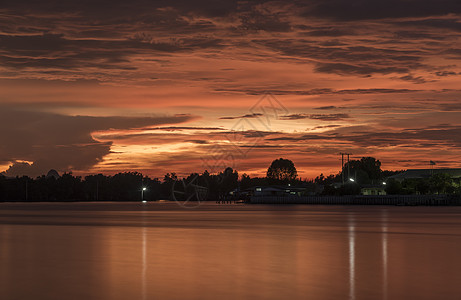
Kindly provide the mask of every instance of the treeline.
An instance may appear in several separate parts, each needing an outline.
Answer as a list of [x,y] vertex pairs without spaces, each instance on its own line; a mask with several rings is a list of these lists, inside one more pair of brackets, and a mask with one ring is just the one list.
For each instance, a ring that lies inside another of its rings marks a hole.
[[353,160],[346,162],[342,171],[336,174],[332,174],[325,177],[322,173],[314,179],[315,182],[320,183],[324,185],[330,185],[334,183],[349,182],[354,182],[362,184],[372,184],[384,181],[387,177],[403,172],[403,170],[395,171],[381,170],[381,162],[373,157],[363,157],[359,160]]
[[[251,177],[245,174],[239,178],[238,172],[229,168],[218,174],[211,174],[206,171],[201,174],[197,173],[192,173],[185,178],[180,178],[174,173],[167,173],[162,180],[156,178],[152,179],[137,172],[125,172],[110,176],[101,174],[82,177],[75,176],[71,173],[65,173],[61,176],[41,176],[34,179],[26,176],[10,178],[0,175],[0,201],[138,201],[145,200],[149,201],[162,200],[174,200],[176,190],[179,194],[184,190],[184,186],[189,187],[199,186],[207,189],[206,200],[213,200],[226,197],[234,190],[242,191],[255,186],[262,186],[277,183],[284,184],[284,181],[275,182],[266,178]],[[309,182],[294,179],[290,181],[294,184],[309,184]]]
[[394,171],[382,170],[380,161],[373,157],[363,157],[359,160],[351,160],[345,163],[342,171],[336,174],[332,174],[328,176],[321,174],[314,179],[314,182],[323,186],[323,195],[357,195],[361,193],[361,188],[365,185],[377,185],[381,184],[390,176],[403,172],[403,170]]
[[230,197],[237,197],[242,200],[251,195],[251,188],[258,186],[296,186],[302,195],[356,195],[361,193],[361,188],[366,185],[378,185],[385,186],[386,194],[461,194],[461,183],[459,179],[455,180],[446,174],[438,174],[426,179],[409,179],[399,182],[386,178],[403,171],[381,171],[381,162],[372,157],[364,157],[359,160],[352,160],[344,165],[343,170],[335,175],[326,176],[322,174],[313,180],[300,180],[297,176],[297,171],[292,161],[282,158],[274,160],[268,169],[266,177],[251,177],[246,174],[240,175],[230,167],[217,174],[211,174],[206,171],[202,173],[192,173],[185,178],[180,178],[174,173],[167,173],[162,180],[156,178],[152,179],[137,172],[125,172],[110,176],[101,174],[82,177],[67,173],[59,176],[56,171],[50,171],[47,176],[42,176],[34,179],[26,176],[13,178],[8,178],[0,174],[0,201],[124,201],[187,200],[191,195],[202,200],[217,200]]
[[428,178],[412,179],[406,179],[400,182],[395,180],[388,180],[386,187],[386,194],[392,194],[406,195],[415,194],[425,195],[432,194],[454,194],[461,195],[461,178],[451,178],[448,174],[444,173],[438,173],[434,174]]
[[421,195],[436,194],[461,194],[461,178],[452,178],[449,174],[443,173],[437,173],[427,178],[409,178],[398,181],[394,179],[388,179],[388,177],[404,172],[403,170],[397,171],[391,171],[381,170],[381,162],[372,157],[364,157],[359,160],[353,160],[345,164],[343,171],[335,175],[330,175],[326,177],[322,174],[314,179],[314,182],[324,187],[322,194],[327,195],[357,195],[361,193],[361,188],[368,185],[383,186],[387,195],[408,195],[417,194]]

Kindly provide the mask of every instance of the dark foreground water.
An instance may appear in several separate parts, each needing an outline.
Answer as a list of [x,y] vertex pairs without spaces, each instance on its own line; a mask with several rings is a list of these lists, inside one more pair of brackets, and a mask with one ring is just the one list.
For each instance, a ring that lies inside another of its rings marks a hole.
[[95,299],[99,300],[118,299],[392,299],[461,299],[461,207],[288,206],[252,205],[204,205],[196,209],[184,209],[174,203],[117,203],[13,204],[0,203],[0,299]]

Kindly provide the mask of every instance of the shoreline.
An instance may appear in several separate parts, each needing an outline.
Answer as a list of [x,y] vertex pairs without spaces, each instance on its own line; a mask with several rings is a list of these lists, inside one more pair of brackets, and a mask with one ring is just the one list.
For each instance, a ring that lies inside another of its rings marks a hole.
[[[377,195],[373,196],[367,195],[344,195],[342,196],[254,196],[247,200],[226,201],[218,202],[214,200],[203,201],[197,205],[193,202],[195,206],[207,205],[212,204],[217,206],[226,205],[259,204],[274,204],[281,205],[285,204],[290,205],[294,204],[311,205],[332,205],[351,206],[355,205],[406,206],[461,206],[461,195]],[[0,201],[0,206],[3,204],[9,205],[14,204],[20,205],[33,204],[103,204],[138,204],[142,206],[152,204],[174,204],[182,206],[182,204],[172,200],[163,200],[159,200],[142,202],[141,200],[125,201],[92,201],[70,200],[44,201]]]

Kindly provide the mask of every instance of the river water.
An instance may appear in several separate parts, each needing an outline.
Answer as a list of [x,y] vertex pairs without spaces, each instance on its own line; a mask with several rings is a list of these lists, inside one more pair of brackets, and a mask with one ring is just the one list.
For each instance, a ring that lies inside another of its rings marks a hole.
[[228,205],[206,204],[194,209],[186,209],[173,202],[159,203],[102,203],[22,204],[0,203],[0,299],[60,299],[124,299],[395,299],[461,299],[461,207],[318,206],[304,205]]

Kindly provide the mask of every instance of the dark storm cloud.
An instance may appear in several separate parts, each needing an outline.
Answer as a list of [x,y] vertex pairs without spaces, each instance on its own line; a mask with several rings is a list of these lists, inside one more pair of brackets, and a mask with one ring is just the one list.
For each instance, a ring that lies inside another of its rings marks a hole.
[[237,28],[237,30],[242,31],[257,31],[280,32],[286,32],[291,30],[291,24],[287,21],[283,21],[278,14],[271,13],[270,11],[266,10],[256,9],[254,8],[250,10],[242,12],[238,15],[241,23]]
[[[458,18],[454,19],[450,18],[443,18],[436,19],[433,18],[429,19],[420,20],[404,21],[396,22],[393,24],[400,26],[409,26],[414,27],[419,29],[424,28],[428,29],[435,28],[440,29],[457,31],[457,32],[461,31],[461,23]],[[419,34],[417,32],[413,34]]]
[[316,45],[310,40],[301,39],[291,40],[286,40],[281,44],[279,40],[272,39],[268,40],[255,40],[254,43],[260,44],[272,49],[276,50],[286,55],[305,58],[348,61],[352,62],[363,61],[376,61],[380,64],[383,64],[383,61],[405,63],[415,63],[421,60],[420,55],[424,53],[419,50],[398,50],[367,46],[324,47],[320,47]]
[[[285,2],[281,1],[221,1],[203,0],[149,1],[145,0],[123,1],[48,1],[38,2],[30,0],[4,3],[0,20],[0,28],[5,28],[0,39],[0,64],[11,69],[35,69],[44,72],[48,69],[65,69],[75,73],[84,68],[98,68],[102,70],[136,71],[140,66],[133,64],[133,57],[139,55],[162,56],[206,50],[220,51],[227,48],[244,50],[265,47],[272,52],[264,54],[270,59],[290,59],[297,63],[314,64],[314,70],[321,73],[358,76],[384,75],[393,73],[407,74],[415,70],[429,68],[424,64],[425,50],[405,50],[392,47],[385,48],[378,45],[385,42],[372,33],[367,43],[353,43],[344,39],[340,41],[324,41],[324,37],[360,36],[365,26],[350,23],[318,22],[321,18],[356,21],[385,18],[425,16],[435,15],[428,20],[388,20],[379,27],[391,26],[414,28],[420,27],[443,30],[447,28],[458,30],[461,24],[453,17],[449,19],[436,16],[459,11],[461,5],[453,0],[439,2],[431,0],[412,1],[318,0]],[[411,29],[394,34],[394,39],[408,37],[413,34],[415,38],[434,38],[441,35],[433,32],[427,33]],[[273,38],[257,36],[260,32],[275,33]],[[295,31],[297,38],[288,34]],[[301,16],[307,17],[304,25]],[[245,35],[253,40],[244,40]],[[403,75],[401,80],[409,80]]]
[[368,76],[374,74],[407,73],[414,70],[428,68],[423,62],[423,57],[428,54],[421,50],[411,50],[384,48],[375,42],[373,46],[358,46],[354,46],[347,44],[340,46],[324,46],[311,40],[301,39],[286,39],[282,42],[279,40],[271,39],[269,40],[253,40],[253,43],[266,47],[284,56],[290,57],[304,63],[313,63],[315,72],[344,75]]
[[[92,137],[92,133],[99,130],[136,128],[164,124],[182,123],[195,118],[188,115],[158,117],[106,117],[70,116],[41,112],[24,111],[2,106],[0,112],[0,140],[9,142],[1,144],[0,151],[0,163],[13,163],[12,167],[6,171],[6,175],[27,174],[34,176],[42,174],[52,168],[59,170],[81,170],[92,166],[98,162],[110,152],[111,142],[99,142]],[[32,165],[25,164],[21,161],[32,161]],[[17,170],[28,171],[15,173]]]
[[[109,19],[118,20],[125,20],[141,15],[148,15],[160,8],[172,8],[182,13],[194,13],[203,15],[216,17],[225,16],[239,8],[239,4],[237,1],[217,0],[199,0],[195,1],[181,0],[170,1],[164,0],[148,1],[150,0],[134,0],[129,2],[121,0],[90,0],[70,1],[50,0],[37,2],[33,0],[17,0],[2,4],[4,9],[16,11],[21,11],[25,14],[35,13],[39,14],[58,13],[74,12],[74,15],[78,16],[82,15],[91,20],[96,19],[98,20],[104,16]],[[258,3],[263,1],[254,1]]]
[[[190,52],[206,49],[218,49],[223,47],[222,40],[204,33],[213,31],[216,27],[211,21],[198,18],[187,14],[183,7],[192,7],[184,2],[178,2],[179,8],[175,8],[165,1],[135,1],[128,3],[121,1],[80,1],[76,2],[46,1],[38,3],[34,1],[16,1],[5,4],[0,11],[0,65],[11,70],[34,71],[52,76],[59,76],[59,74],[46,73],[48,69],[62,69],[80,78],[85,76],[76,72],[83,70],[89,75],[97,70],[136,70],[137,66],[132,62],[135,55],[165,56],[180,52]],[[84,68],[90,68],[94,71],[89,72]]]
[[[146,14],[158,8],[171,7],[182,13],[189,13],[212,17],[224,17],[236,12],[244,11],[249,12],[253,11],[255,6],[267,3],[271,4],[286,5],[285,1],[253,1],[249,2],[232,0],[199,0],[195,1],[183,0],[168,1],[164,0],[151,1],[145,0],[136,0],[128,2],[120,0],[97,0],[65,1],[51,0],[45,1],[18,0],[2,3],[2,7],[11,10],[18,10],[24,13],[37,12],[51,12],[58,13],[73,12],[84,15],[91,20],[105,15],[110,16],[114,19],[122,19],[141,14]],[[296,0],[290,2],[301,14],[308,17],[325,18],[348,21],[355,20],[391,18],[435,16],[461,12],[461,4],[456,0],[376,0],[372,1],[364,0]]]
[[309,17],[328,18],[343,21],[368,20],[394,18],[417,17],[422,17],[444,15],[455,13],[461,13],[461,2],[454,0],[409,0],[405,1],[399,0],[375,0],[371,1],[367,0],[316,0],[314,1],[301,1],[298,3],[306,3],[304,15]]
[[68,41],[64,38],[62,34],[53,34],[46,33],[39,35],[0,35],[0,49],[4,51],[11,51],[17,54],[38,55],[48,54],[52,54],[57,53],[64,50],[68,45]]
[[439,34],[434,33],[430,33],[412,30],[413,31],[403,31],[399,30],[401,31],[395,31],[394,34],[396,38],[402,40],[402,39],[406,40],[408,39],[419,40],[424,39],[441,40],[446,39],[446,37]]
[[130,55],[152,52],[167,53],[209,48],[222,48],[221,40],[207,37],[181,38],[164,42],[156,41],[151,37],[140,34],[125,40],[110,40],[69,39],[60,34],[44,34],[42,35],[27,35],[15,36],[0,35],[0,63],[4,66],[19,68],[76,68],[89,67],[110,68],[133,69],[133,66],[126,66],[122,64],[130,62]]
[[413,129],[404,130],[400,132],[388,132],[366,133],[360,133],[346,136],[343,138],[363,146],[397,146],[408,145],[412,147],[421,143],[427,142],[437,144],[440,148],[444,145],[458,148],[461,147],[461,127],[457,126],[456,127],[435,129],[427,128],[413,130]]

